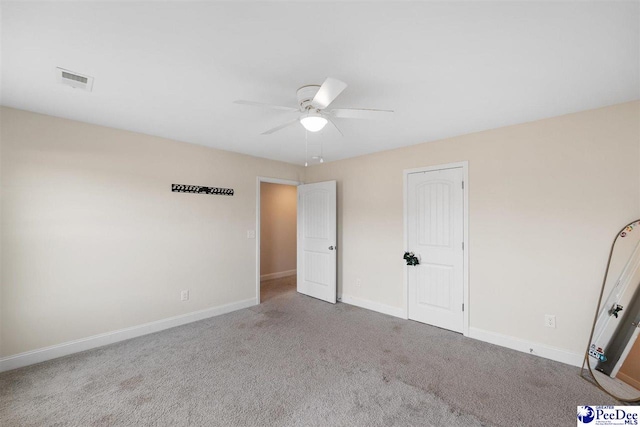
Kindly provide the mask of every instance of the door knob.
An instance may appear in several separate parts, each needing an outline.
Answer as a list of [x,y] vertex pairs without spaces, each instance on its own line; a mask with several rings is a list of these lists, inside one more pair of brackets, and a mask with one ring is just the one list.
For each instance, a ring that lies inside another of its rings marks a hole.
[[333,250],[336,248],[333,246],[329,246],[328,250],[329,248],[329,250]]

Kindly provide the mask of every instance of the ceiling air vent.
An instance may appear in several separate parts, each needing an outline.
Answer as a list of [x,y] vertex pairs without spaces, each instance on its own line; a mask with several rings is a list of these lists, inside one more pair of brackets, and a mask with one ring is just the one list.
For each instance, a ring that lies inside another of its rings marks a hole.
[[91,91],[93,84],[93,77],[88,76],[75,72],[58,67],[57,66],[56,71],[59,83],[75,88],[82,89],[87,91]]

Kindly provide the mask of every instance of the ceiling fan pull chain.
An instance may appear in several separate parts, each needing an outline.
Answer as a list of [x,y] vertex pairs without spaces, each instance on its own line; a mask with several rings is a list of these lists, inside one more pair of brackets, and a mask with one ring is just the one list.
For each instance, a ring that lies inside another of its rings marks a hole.
[[305,167],[309,166],[308,165],[308,132],[305,128]]

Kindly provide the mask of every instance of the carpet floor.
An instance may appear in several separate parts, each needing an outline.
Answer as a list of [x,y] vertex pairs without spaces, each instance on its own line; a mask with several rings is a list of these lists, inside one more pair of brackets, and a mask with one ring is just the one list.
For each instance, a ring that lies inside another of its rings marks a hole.
[[262,305],[5,373],[0,374],[0,424],[4,426],[188,426],[483,426],[567,426],[576,424],[576,405],[616,404],[614,400],[580,377],[578,368],[499,347],[430,326],[385,315],[344,304],[331,305],[296,293],[292,277],[265,283]]

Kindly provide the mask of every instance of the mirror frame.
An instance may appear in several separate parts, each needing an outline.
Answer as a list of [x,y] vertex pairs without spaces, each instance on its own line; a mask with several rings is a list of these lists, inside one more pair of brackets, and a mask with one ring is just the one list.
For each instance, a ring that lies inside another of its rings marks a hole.
[[598,315],[601,306],[612,258],[616,242],[617,242],[623,232],[629,227],[633,225],[640,226],[640,219],[637,219],[627,224],[618,231],[611,245],[609,255],[598,302],[595,312],[594,319],[582,366],[582,373],[585,369],[585,364],[588,368],[589,374],[597,386],[603,391],[620,402],[631,403],[635,403],[640,402],[640,396],[636,399],[623,399],[613,394],[604,388],[598,381],[592,370],[591,363],[589,356],[589,350],[592,342],[596,324],[598,320]]

